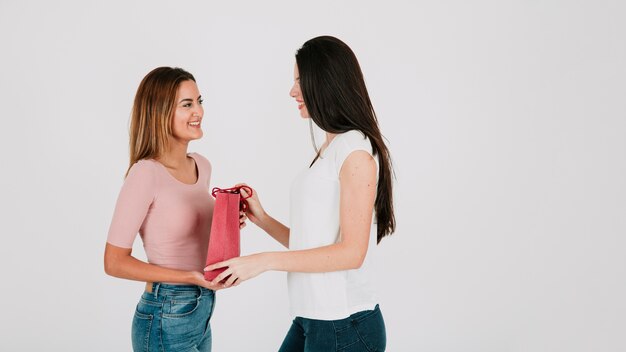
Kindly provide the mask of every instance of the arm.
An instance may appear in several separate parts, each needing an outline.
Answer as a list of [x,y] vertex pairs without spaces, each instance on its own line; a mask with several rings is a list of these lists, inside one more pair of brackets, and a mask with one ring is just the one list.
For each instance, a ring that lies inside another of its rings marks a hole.
[[232,276],[226,281],[225,286],[235,285],[268,270],[295,272],[328,272],[360,268],[367,253],[370,230],[376,193],[376,164],[371,155],[364,151],[355,151],[349,155],[343,164],[340,173],[340,220],[341,236],[338,242],[331,245],[305,250],[260,253],[244,257],[235,258],[209,266],[206,270],[211,270],[222,267],[229,267],[212,281],[218,283],[230,274]]
[[216,285],[211,285],[209,281],[204,280],[203,274],[199,272],[174,270],[143,262],[131,256],[132,248],[123,248],[107,243],[105,248],[104,263],[105,272],[109,275],[120,278],[139,281],[150,282],[167,282],[193,284],[205,287],[214,290],[220,288]]
[[[107,242],[105,247],[104,264],[105,271],[108,275],[120,278],[138,281],[151,282],[167,282],[192,284],[205,287],[215,291],[223,286],[213,285],[204,279],[203,273],[192,271],[185,271],[166,268],[141,261],[132,256],[132,248],[125,248],[116,246]],[[245,227],[245,215],[240,216],[240,228]]]
[[289,241],[290,229],[280,222],[267,214],[263,214],[265,215],[255,224],[265,231],[267,233],[286,248],[289,248]]
[[[247,199],[248,203],[247,217],[256,225],[262,229],[268,234],[285,247],[288,248],[289,244],[289,239],[290,229],[286,226],[266,213],[259,200],[257,192],[254,191],[252,196]],[[244,197],[248,197],[248,193],[243,188],[241,192]],[[247,184],[238,184],[235,186],[242,186]]]

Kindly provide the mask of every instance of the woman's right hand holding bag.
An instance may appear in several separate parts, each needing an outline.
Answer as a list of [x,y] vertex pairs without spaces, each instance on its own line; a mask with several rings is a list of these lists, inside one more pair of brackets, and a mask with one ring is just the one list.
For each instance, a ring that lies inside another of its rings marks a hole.
[[262,227],[260,224],[267,215],[264,210],[259,200],[258,196],[258,192],[248,185],[244,183],[240,183],[235,186],[238,187],[245,186],[252,189],[252,196],[247,192],[245,188],[241,188],[240,191],[242,198],[246,199],[248,206],[246,211],[246,215],[256,226]]
[[249,187],[253,193],[251,196],[243,187],[240,191],[243,198],[247,198],[246,200],[248,204],[246,211],[246,215],[250,221],[262,229],[285,247],[288,248],[289,240],[289,228],[284,225],[267,214],[261,204],[258,196],[258,192],[251,187],[244,183],[236,184],[237,187],[244,186]]

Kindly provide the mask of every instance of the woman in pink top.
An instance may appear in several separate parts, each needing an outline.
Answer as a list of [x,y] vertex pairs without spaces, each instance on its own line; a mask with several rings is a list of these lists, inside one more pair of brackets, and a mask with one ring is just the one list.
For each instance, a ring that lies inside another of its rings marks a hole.
[[[205,280],[202,272],[206,259],[214,202],[209,193],[211,165],[207,159],[196,153],[187,153],[188,143],[203,136],[201,125],[203,117],[202,99],[193,75],[179,68],[160,67],[150,72],[142,81],[135,96],[130,129],[130,162],[125,181],[119,195],[108,235],[104,258],[105,272],[115,277],[146,282],[146,288],[137,306],[132,325],[132,343],[134,351],[210,351],[212,338],[209,321],[214,308],[214,291],[222,286],[213,285]],[[132,244],[138,232],[142,239],[148,263],[139,260],[132,256]],[[240,227],[245,226],[243,214]]]

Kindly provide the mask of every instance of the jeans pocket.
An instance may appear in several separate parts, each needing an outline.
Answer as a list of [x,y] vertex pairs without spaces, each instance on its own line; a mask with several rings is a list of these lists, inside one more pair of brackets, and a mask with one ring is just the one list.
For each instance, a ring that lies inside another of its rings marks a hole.
[[368,312],[370,314],[365,314],[357,319],[353,320],[353,326],[359,338],[369,351],[384,351],[386,347],[386,330],[383,317],[379,309],[375,309],[374,311]]
[[162,315],[161,325],[162,329],[161,340],[165,350],[180,351],[192,350],[197,347],[203,345],[204,337],[211,334],[207,329],[209,322],[209,316],[211,309],[212,297],[202,296],[193,301],[177,300],[166,304],[174,303],[169,309],[170,313]]
[[153,317],[155,317],[151,314],[145,314],[140,312],[141,302],[137,307],[134,316],[132,324],[132,334],[131,332],[133,351],[149,351],[150,337],[152,327]]
[[200,305],[200,298],[196,296],[188,296],[184,297],[174,297],[171,301],[166,303],[164,309],[163,318],[180,318],[185,317],[192,314],[197,310]]

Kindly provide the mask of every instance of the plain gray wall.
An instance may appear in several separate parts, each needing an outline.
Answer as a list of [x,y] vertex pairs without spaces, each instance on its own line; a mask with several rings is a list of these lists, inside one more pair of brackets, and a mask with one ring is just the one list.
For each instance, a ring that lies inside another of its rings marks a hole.
[[[248,1],[25,2],[1,0],[0,5],[0,101],[2,119],[1,246],[2,302],[0,350],[130,351],[130,321],[143,284],[105,276],[101,260],[109,223],[127,164],[128,122],[133,96],[142,76],[158,65],[180,66],[194,73],[205,100],[204,139],[191,143],[190,150],[206,155],[214,165],[213,185],[227,186],[243,180],[256,187],[266,208],[279,219],[288,220],[288,189],[295,174],[308,164],[312,154],[307,127],[289,96],[295,52],[305,40],[327,33],[345,40],[359,57],[372,99],[395,162],[397,233],[380,244],[378,275],[380,302],[388,328],[388,351],[626,351],[626,82],[626,4],[622,1]],[[218,295],[213,325],[215,351],[276,351],[289,325],[285,273],[271,272]],[[279,249],[278,245],[252,225],[243,232],[243,253]],[[142,257],[141,242],[135,241],[136,252]]]

